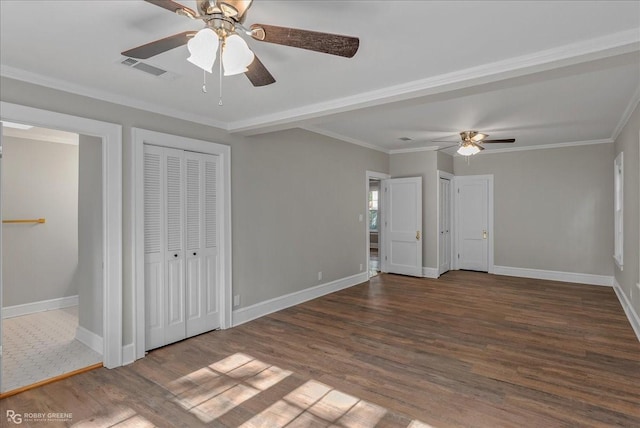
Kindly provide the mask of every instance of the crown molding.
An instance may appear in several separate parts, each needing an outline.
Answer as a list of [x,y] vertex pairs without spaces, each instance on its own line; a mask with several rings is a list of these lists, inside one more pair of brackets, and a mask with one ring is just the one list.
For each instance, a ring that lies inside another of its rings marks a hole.
[[[609,138],[607,139],[579,141],[562,143],[546,144],[544,145],[528,146],[507,148],[493,149],[486,150],[472,156],[497,154],[502,153],[518,152],[523,151],[540,150],[562,148],[603,144],[610,144],[614,142],[614,140]],[[454,157],[466,157],[455,153]]]
[[393,149],[389,151],[389,154],[393,154],[412,153],[430,151],[436,151],[440,149],[440,147],[436,146],[429,146],[425,147],[417,147],[413,148],[397,149]]
[[50,77],[4,65],[0,65],[0,72],[1,76],[49,88],[108,102],[184,120],[195,123],[227,130],[227,124],[213,120],[207,117],[188,113],[171,108],[159,106],[159,105],[138,100],[130,97],[119,95],[59,79]]
[[344,136],[340,134],[331,131],[327,131],[322,129],[315,126],[308,125],[306,126],[301,126],[298,128],[302,129],[331,138],[339,140],[360,146],[370,149],[382,152],[388,154],[391,152],[384,148],[359,140]]
[[615,141],[618,137],[622,130],[626,125],[630,118],[633,112],[640,102],[640,87],[638,87],[624,112],[620,120],[614,130],[611,139]]
[[243,120],[228,123],[228,132],[246,135],[254,135],[266,132],[294,127],[293,123],[338,113],[445,92],[527,75],[558,68],[625,54],[640,50],[640,33],[636,30],[629,30],[598,38],[566,45],[538,52],[431,77],[320,103],[317,103]]

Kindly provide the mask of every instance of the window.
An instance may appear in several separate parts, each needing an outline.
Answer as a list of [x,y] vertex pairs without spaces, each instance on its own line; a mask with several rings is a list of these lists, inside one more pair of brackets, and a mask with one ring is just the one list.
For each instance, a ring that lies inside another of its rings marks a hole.
[[614,244],[614,259],[621,271],[623,267],[623,211],[624,206],[623,201],[623,186],[624,182],[623,165],[623,154],[621,151],[614,161]]
[[371,190],[369,193],[369,230],[374,231],[378,231],[378,212],[379,194],[379,190]]

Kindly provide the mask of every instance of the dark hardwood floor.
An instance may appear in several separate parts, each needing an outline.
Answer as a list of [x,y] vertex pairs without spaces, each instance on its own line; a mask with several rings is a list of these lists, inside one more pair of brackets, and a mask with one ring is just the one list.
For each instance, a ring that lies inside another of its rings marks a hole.
[[[363,284],[279,312],[229,330],[208,333],[155,351],[132,365],[112,370],[99,369],[4,399],[0,404],[3,419],[8,409],[18,413],[72,412],[72,418],[58,425],[101,426],[281,426],[434,427],[504,427],[607,426],[640,427],[640,346],[612,288],[452,271],[435,280],[382,274]],[[22,426],[44,427],[43,422],[23,422]]]

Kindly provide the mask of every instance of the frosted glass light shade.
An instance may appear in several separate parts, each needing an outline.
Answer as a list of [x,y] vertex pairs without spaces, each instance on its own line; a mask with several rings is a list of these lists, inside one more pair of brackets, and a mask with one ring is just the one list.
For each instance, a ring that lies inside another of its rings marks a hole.
[[458,150],[457,151],[458,154],[466,156],[477,154],[480,150],[476,145],[472,144],[467,144],[460,146]]
[[227,76],[243,73],[247,71],[247,67],[254,61],[254,53],[249,48],[245,40],[235,33],[226,38],[222,54],[222,62],[224,70],[224,75]]
[[188,41],[187,47],[191,55],[186,59],[190,62],[202,69],[212,74],[212,69],[216,59],[219,42],[217,34],[209,28],[204,28],[196,33],[196,34],[192,39]]

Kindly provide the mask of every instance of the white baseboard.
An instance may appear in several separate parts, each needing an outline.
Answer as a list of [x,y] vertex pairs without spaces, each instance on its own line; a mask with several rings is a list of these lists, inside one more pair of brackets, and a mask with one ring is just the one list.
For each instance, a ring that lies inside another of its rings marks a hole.
[[77,326],[75,338],[82,343],[101,355],[103,355],[103,339],[98,335],[90,331],[83,327]]
[[133,363],[135,360],[135,348],[133,343],[129,344],[122,347],[122,359],[123,365],[127,365]]
[[296,292],[288,294],[233,311],[232,316],[232,324],[234,327],[258,318],[272,313],[343,289],[368,281],[368,274],[365,272]]
[[423,277],[428,278],[432,278],[436,279],[440,277],[438,270],[438,268],[424,267],[422,269],[422,273]]
[[51,310],[66,308],[78,305],[78,295],[71,296],[53,299],[5,307],[2,308],[2,319],[4,319],[41,312]]
[[[633,306],[622,289],[618,283],[614,278],[614,285],[613,285],[615,292],[632,327],[639,341],[640,341],[640,316],[635,311]],[[640,284],[638,287],[640,288]]]
[[492,274],[501,275],[548,280],[604,286],[613,286],[613,276],[609,276],[567,272],[543,270],[501,266],[494,266]]

